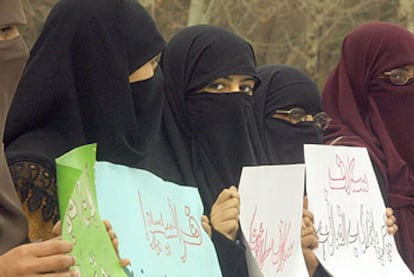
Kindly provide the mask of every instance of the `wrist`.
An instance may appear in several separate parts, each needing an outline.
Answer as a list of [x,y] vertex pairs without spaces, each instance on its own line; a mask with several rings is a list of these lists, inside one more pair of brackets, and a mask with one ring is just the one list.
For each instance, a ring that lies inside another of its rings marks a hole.
[[4,262],[4,254],[5,256],[7,252],[2,255],[0,255],[0,277],[6,277],[5,273],[6,269],[6,266]]

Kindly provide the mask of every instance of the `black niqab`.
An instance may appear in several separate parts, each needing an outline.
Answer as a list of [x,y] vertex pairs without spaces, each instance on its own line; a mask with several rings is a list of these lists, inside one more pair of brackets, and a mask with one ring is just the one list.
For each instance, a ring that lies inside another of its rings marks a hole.
[[[141,5],[132,0],[62,0],[52,9],[41,35],[31,51],[31,55],[10,110],[7,122],[5,137],[6,152],[10,163],[21,160],[41,162],[45,166],[53,169],[53,159],[73,148],[84,144],[98,142],[97,159],[133,166],[138,166],[146,154],[146,147],[140,138],[146,134],[138,128],[142,125],[141,120],[151,118],[149,113],[144,117],[138,113],[134,104],[137,92],[132,92],[128,78],[131,73],[162,51],[164,43],[151,18]],[[150,96],[151,91],[142,91],[140,97]],[[160,110],[156,108],[154,118],[160,118]]]
[[192,162],[192,169],[198,187],[206,186],[214,200],[224,188],[238,184],[242,166],[255,164],[256,162],[246,123],[252,109],[252,97],[241,93],[210,94],[196,92],[218,78],[231,75],[247,75],[257,78],[254,53],[250,45],[241,38],[229,31],[217,27],[206,25],[200,25],[185,29],[171,39],[163,54],[161,64],[164,73],[166,98],[169,105],[176,125],[187,141]]
[[314,115],[322,111],[320,94],[316,84],[298,69],[285,65],[269,65],[258,68],[258,70],[262,83],[260,87],[254,95],[254,108],[257,126],[267,157],[267,164],[283,164],[304,163],[303,144],[319,144],[323,142],[322,137],[322,130],[312,122],[302,122],[295,125],[280,119],[272,118],[272,116],[276,110],[290,110],[291,108],[298,107],[304,109],[306,113]]
[[[187,28],[175,35],[168,44],[162,56],[161,65],[164,74],[166,99],[164,108],[160,135],[145,164],[147,169],[170,181],[197,187],[204,204],[205,214],[209,215],[211,207],[218,195],[224,188],[238,184],[242,166],[257,164],[247,126],[248,117],[252,117],[252,97],[241,93],[210,94],[205,92],[195,93],[218,78],[231,75],[249,75],[257,78],[254,53],[250,45],[245,41],[229,31],[209,25],[200,25]],[[223,276],[247,276],[244,248],[214,230],[212,238],[217,251]]]

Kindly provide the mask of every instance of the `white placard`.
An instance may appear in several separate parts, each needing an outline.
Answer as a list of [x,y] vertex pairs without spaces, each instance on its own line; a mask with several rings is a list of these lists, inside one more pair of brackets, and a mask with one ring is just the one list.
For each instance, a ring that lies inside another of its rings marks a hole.
[[259,276],[308,276],[301,248],[301,233],[304,187],[304,164],[290,165],[247,167],[243,168],[239,189],[241,200],[240,222],[245,240],[245,244],[248,248],[246,256],[249,269],[249,275],[254,277]]
[[389,235],[385,224],[385,207],[374,171],[366,149],[359,147],[333,146],[322,145],[305,145],[306,181],[306,187],[309,199],[309,210],[314,213],[315,225],[319,238],[319,246],[315,253],[322,264],[334,277],[347,276],[374,276],[378,277],[385,276],[413,276],[409,269],[404,263],[398,253],[393,236]]

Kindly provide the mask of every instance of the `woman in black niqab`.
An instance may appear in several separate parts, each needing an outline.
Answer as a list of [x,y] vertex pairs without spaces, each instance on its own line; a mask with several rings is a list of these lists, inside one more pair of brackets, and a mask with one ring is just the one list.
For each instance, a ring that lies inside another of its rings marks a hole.
[[[132,0],[63,0],[58,2],[52,10],[41,34],[31,52],[30,58],[12,104],[6,125],[5,138],[6,155],[23,203],[27,200],[29,211],[33,212],[40,208],[43,220],[56,220],[57,213],[54,172],[54,159],[72,148],[89,143],[98,143],[97,159],[132,166],[139,166],[146,154],[150,137],[158,130],[162,107],[162,97],[161,90],[153,89],[153,78],[142,84],[129,82],[129,76],[161,52],[164,46],[164,41],[151,18],[141,5]],[[147,103],[152,109],[143,109],[143,103]]]
[[[170,176],[185,183],[196,182],[199,186],[202,182],[211,193],[212,199],[216,198],[221,190],[229,186],[238,184],[242,165],[254,165],[256,161],[246,122],[252,112],[252,97],[243,93],[227,93],[213,94],[199,91],[219,77],[234,75],[245,75],[257,78],[254,53],[250,45],[241,38],[230,32],[213,26],[201,25],[188,28],[180,32],[171,39],[162,56],[161,65],[164,75],[167,110],[163,119],[164,128],[173,130],[168,135],[164,129],[164,135],[169,136],[171,140],[184,140],[186,144],[181,147],[186,149],[176,149],[176,151],[186,153],[190,152],[191,162],[182,174],[171,174],[185,176]],[[189,175],[194,175],[195,180]]]
[[308,114],[314,116],[322,111],[321,99],[319,90],[314,82],[301,71],[293,67],[285,65],[268,65],[257,68],[260,76],[262,83],[254,95],[254,111],[258,130],[266,156],[266,160],[261,164],[287,164],[304,163],[303,144],[323,144],[323,130],[313,121],[306,121],[293,124],[285,120],[273,117],[277,110],[287,111],[293,108],[301,108]]
[[[205,214],[209,214],[213,203],[224,189],[238,184],[242,167],[257,164],[251,141],[247,122],[252,113],[252,96],[240,91],[236,92],[208,93],[204,89],[216,79],[236,75],[249,76],[258,82],[253,51],[249,43],[229,31],[209,25],[200,25],[187,28],[177,34],[171,39],[162,55],[161,64],[165,80],[165,93],[166,99],[160,136],[146,163],[146,168],[167,180],[197,187],[204,203]],[[243,276],[247,274],[243,247],[213,231],[213,241],[216,247],[224,276]]]

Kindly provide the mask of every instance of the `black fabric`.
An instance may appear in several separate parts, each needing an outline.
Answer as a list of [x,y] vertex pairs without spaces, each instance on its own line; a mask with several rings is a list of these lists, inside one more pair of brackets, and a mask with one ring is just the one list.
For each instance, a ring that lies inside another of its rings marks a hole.
[[[165,80],[165,102],[160,135],[146,162],[145,167],[166,180],[197,187],[204,204],[205,214],[209,215],[212,204],[223,189],[238,184],[242,166],[256,163],[247,125],[247,121],[252,109],[252,97],[241,93],[209,94],[196,92],[218,78],[231,75],[248,75],[257,78],[254,53],[250,45],[240,37],[224,29],[208,25],[200,25],[187,28],[175,35],[168,44],[161,58],[161,64]],[[227,239],[225,243],[215,234],[212,239],[217,251],[224,276],[247,276],[247,272],[243,247]]]
[[[241,167],[255,162],[247,131],[247,117],[250,103],[249,96],[239,93],[221,95],[217,94],[208,95],[204,93],[196,94],[194,93],[219,77],[239,74],[243,75],[256,76],[254,53],[250,45],[241,38],[226,30],[207,25],[201,25],[188,28],[175,36],[169,43],[164,52],[161,63],[165,77],[165,84],[166,98],[171,108],[172,116],[176,121],[178,127],[185,136],[189,144],[193,167],[195,173],[197,186],[207,185],[214,200],[219,192],[226,187],[238,184]],[[228,142],[234,138],[238,138],[232,145]],[[231,157],[231,153],[239,152],[237,157]],[[239,145],[244,145],[240,149]]]
[[[212,228],[212,240],[214,244],[217,254],[219,258],[220,267],[222,271],[222,275],[225,277],[248,277],[248,272],[247,265],[245,262],[245,247],[238,241],[234,242],[229,239],[219,232]],[[237,271],[234,270],[236,267]]]
[[154,99],[163,100],[159,95],[155,98],[149,88],[139,92],[134,88],[132,93],[128,77],[134,71],[162,51],[164,43],[151,18],[140,4],[132,0],[62,0],[55,5],[50,14],[39,38],[32,50],[30,58],[12,104],[6,125],[5,138],[6,153],[10,163],[25,160],[41,162],[48,168],[53,168],[54,158],[77,146],[89,143],[98,142],[97,159],[133,166],[138,166],[146,154],[146,147],[141,138],[147,135],[143,125],[151,124],[141,120],[152,120],[153,125],[161,117],[156,115],[141,115],[138,105],[147,101],[146,96],[152,98],[151,102],[156,106],[161,104],[154,104]]
[[258,70],[262,83],[258,90],[254,93],[254,111],[258,129],[267,158],[267,160],[261,162],[267,164],[281,164],[304,163],[303,144],[319,144],[323,142],[322,137],[322,130],[312,122],[302,122],[295,125],[281,119],[273,118],[272,116],[276,110],[290,110],[291,108],[298,107],[303,109],[309,114],[314,115],[322,111],[320,96],[317,86],[303,73],[297,69],[286,65],[268,65],[259,68]]
[[193,156],[195,161],[199,162],[199,166],[203,168],[205,181],[214,199],[215,199],[223,189],[232,185],[238,186],[242,166],[254,165],[257,164],[254,157],[253,146],[250,140],[247,122],[252,110],[252,96],[239,93],[226,93],[222,94],[202,93],[189,95],[187,101],[188,117],[191,127],[193,146]]
[[[271,118],[276,110],[289,110],[295,107],[304,109],[306,113],[314,115],[322,111],[321,99],[319,91],[315,83],[308,78],[304,73],[293,67],[285,65],[268,65],[258,68],[259,75],[262,80],[261,86],[254,96],[255,103],[254,110],[258,129],[267,158],[261,163],[266,164],[285,164],[304,163],[304,155],[303,144],[322,144],[323,140],[322,134],[322,130],[312,122],[304,122],[296,124],[292,124],[281,119]],[[324,277],[329,275],[320,264],[313,275],[315,277]]]
[[321,264],[319,264],[314,273],[312,277],[331,277],[331,275],[325,270]]

